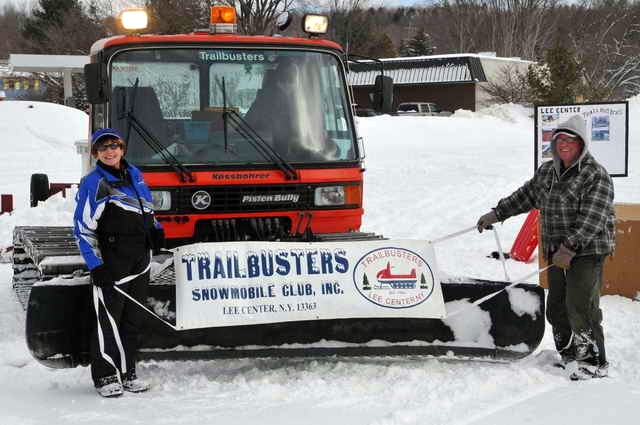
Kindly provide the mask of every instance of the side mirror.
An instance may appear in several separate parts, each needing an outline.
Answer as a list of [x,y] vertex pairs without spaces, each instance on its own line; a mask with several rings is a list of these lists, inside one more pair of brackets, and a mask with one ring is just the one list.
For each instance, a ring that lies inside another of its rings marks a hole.
[[373,106],[377,113],[388,114],[392,113],[393,99],[393,80],[390,76],[377,75],[375,81],[374,86],[374,90],[372,94]]
[[109,100],[109,97],[107,69],[106,65],[102,63],[91,63],[84,66],[85,83],[88,101],[92,104],[98,104],[103,103]]
[[275,26],[277,30],[281,32],[287,29],[291,23],[293,18],[293,14],[287,11],[284,11],[277,16],[275,22]]

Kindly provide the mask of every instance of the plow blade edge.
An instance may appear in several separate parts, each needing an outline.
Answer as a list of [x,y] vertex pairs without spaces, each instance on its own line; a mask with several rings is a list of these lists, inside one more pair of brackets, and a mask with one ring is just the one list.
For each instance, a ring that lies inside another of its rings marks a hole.
[[[475,358],[516,359],[528,355],[539,345],[544,333],[544,290],[537,285],[519,284],[476,306],[473,301],[505,288],[505,283],[470,279],[466,282],[442,283],[442,289],[449,319],[368,318],[320,320],[175,331],[145,312],[142,326],[139,358],[182,359],[343,355],[347,356],[368,355],[428,355]],[[34,358],[48,367],[65,368],[89,364],[89,336],[95,319],[91,306],[91,286],[87,284],[71,285],[35,284],[31,291],[28,304],[26,330],[27,344]],[[147,305],[169,321],[175,320],[175,287],[171,285],[150,285]]]

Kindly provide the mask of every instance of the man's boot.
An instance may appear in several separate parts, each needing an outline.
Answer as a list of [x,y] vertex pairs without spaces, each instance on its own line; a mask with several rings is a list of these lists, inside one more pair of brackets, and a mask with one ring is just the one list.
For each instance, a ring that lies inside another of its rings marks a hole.
[[554,332],[553,335],[556,348],[561,357],[561,361],[555,364],[554,365],[563,369],[566,369],[567,365],[568,364],[576,360],[576,348],[574,342],[573,333],[568,333]]

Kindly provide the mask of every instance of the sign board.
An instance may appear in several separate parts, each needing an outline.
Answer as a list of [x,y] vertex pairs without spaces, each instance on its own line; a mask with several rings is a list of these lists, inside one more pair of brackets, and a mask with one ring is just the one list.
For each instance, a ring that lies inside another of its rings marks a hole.
[[444,318],[445,310],[433,248],[427,241],[399,240],[318,243],[280,242],[248,242],[200,243],[178,247],[174,254],[176,285],[176,325],[178,329],[188,329],[312,320],[356,318]]
[[606,168],[612,177],[626,177],[628,173],[628,102],[590,103],[567,105],[535,105],[535,170],[544,162],[552,160],[551,143],[552,134],[559,124],[565,121],[575,114],[579,115],[585,120],[587,132],[590,142],[589,150],[596,160]]

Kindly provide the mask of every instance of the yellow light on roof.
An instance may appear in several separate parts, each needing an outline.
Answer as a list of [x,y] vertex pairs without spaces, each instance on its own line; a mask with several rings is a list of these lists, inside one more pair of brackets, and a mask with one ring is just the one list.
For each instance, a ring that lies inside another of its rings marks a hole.
[[142,9],[128,9],[121,12],[120,17],[121,23],[123,28],[127,30],[139,30],[146,29],[148,25],[148,16],[146,10]]
[[327,32],[328,26],[328,17],[323,15],[308,14],[303,17],[303,29],[306,33],[311,34],[323,34]]

